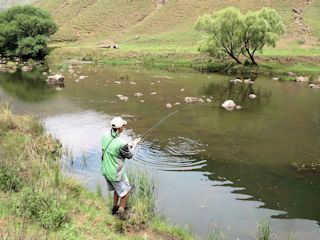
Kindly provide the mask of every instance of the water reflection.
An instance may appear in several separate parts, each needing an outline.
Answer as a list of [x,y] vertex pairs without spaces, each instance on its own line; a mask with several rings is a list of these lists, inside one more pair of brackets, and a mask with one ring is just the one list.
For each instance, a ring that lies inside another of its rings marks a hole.
[[16,71],[16,72],[9,74],[5,72],[0,72],[0,85],[6,92],[22,101],[27,102],[37,102],[42,101],[51,97],[55,94],[55,91],[51,91],[47,84],[46,85],[45,79],[41,74],[40,68],[39,70],[31,72]]

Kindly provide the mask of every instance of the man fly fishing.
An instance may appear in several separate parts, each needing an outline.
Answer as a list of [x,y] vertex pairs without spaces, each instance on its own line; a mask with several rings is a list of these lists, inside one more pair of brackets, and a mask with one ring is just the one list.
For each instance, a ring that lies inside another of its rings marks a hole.
[[[128,178],[125,172],[125,158],[129,159],[133,157],[135,150],[137,146],[140,142],[140,138],[135,139],[132,143],[126,143],[120,136],[127,122],[120,117],[114,117],[111,122],[111,130],[105,134],[102,138],[102,156],[101,173],[106,179],[109,191],[114,191],[112,213],[113,215],[117,214],[121,220],[126,219],[125,211],[125,207],[128,200],[131,188]],[[118,205],[119,197],[120,199],[120,205]]]

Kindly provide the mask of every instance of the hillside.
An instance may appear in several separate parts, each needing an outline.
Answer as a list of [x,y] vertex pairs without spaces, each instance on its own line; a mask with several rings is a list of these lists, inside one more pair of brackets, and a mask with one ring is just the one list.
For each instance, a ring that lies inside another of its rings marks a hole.
[[30,4],[36,0],[0,0],[0,10],[3,10],[9,8],[13,6],[19,5]]
[[[108,39],[118,43],[125,43],[148,45],[160,44],[164,45],[181,44],[187,46],[194,46],[199,39],[199,34],[193,29],[193,25],[199,15],[231,6],[235,6],[241,9],[244,13],[249,10],[258,10],[264,6],[275,8],[281,15],[287,27],[287,34],[284,38],[286,43],[296,41],[302,38],[304,43],[317,42],[309,40],[309,35],[317,35],[319,28],[320,17],[317,13],[319,6],[319,0],[293,0],[289,1],[285,0],[175,0],[120,0],[116,1],[110,0],[36,0],[35,5],[49,11],[59,24],[60,28],[52,40],[64,41],[77,40],[90,43],[100,43]],[[302,13],[303,19],[296,21],[292,8],[304,10]],[[306,23],[310,24],[311,29],[307,26],[301,26]]]

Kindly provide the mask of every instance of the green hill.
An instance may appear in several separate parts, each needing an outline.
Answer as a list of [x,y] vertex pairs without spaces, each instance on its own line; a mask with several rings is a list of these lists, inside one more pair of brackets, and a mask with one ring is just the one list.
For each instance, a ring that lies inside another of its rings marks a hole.
[[[307,0],[258,0],[156,0],[85,0],[38,0],[34,4],[50,12],[59,24],[60,30],[52,39],[62,41],[75,40],[98,43],[108,39],[119,43],[148,44],[180,44],[193,46],[199,39],[199,34],[193,29],[193,25],[199,15],[231,6],[236,6],[244,13],[249,10],[257,10],[265,6],[275,8],[281,15],[287,27],[288,33],[284,38],[290,42],[304,35],[310,35],[305,32],[299,32],[301,27],[300,24],[305,22],[310,24],[311,30],[311,36],[313,31],[317,33],[319,28],[320,15],[316,13],[319,8],[319,1],[315,0],[311,2]],[[296,23],[292,9],[303,9],[302,15],[304,19]],[[305,42],[310,39],[304,39]]]

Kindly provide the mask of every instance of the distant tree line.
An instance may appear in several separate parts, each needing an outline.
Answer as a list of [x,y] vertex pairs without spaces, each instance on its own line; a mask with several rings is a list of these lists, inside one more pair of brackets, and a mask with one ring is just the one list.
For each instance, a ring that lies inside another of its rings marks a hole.
[[40,59],[45,57],[48,53],[48,49],[47,44],[49,36],[55,33],[58,29],[57,25],[48,13],[43,10],[30,5],[26,5],[24,6],[17,6],[0,12],[0,52],[1,54],[9,57],[14,56],[25,58],[36,58]]
[[195,25],[196,30],[206,32],[207,34],[199,44],[198,49],[202,52],[208,52],[211,56],[219,58],[227,56],[231,57],[235,61],[239,64],[243,64],[242,63],[239,57],[242,55],[248,58],[252,64],[257,65],[257,63],[254,56],[257,51],[262,51],[264,46],[270,46],[275,47],[276,43],[285,32],[285,28],[280,16],[275,9],[264,8],[259,11],[255,12],[248,11],[246,15],[241,14],[240,10],[231,7],[199,17]]

